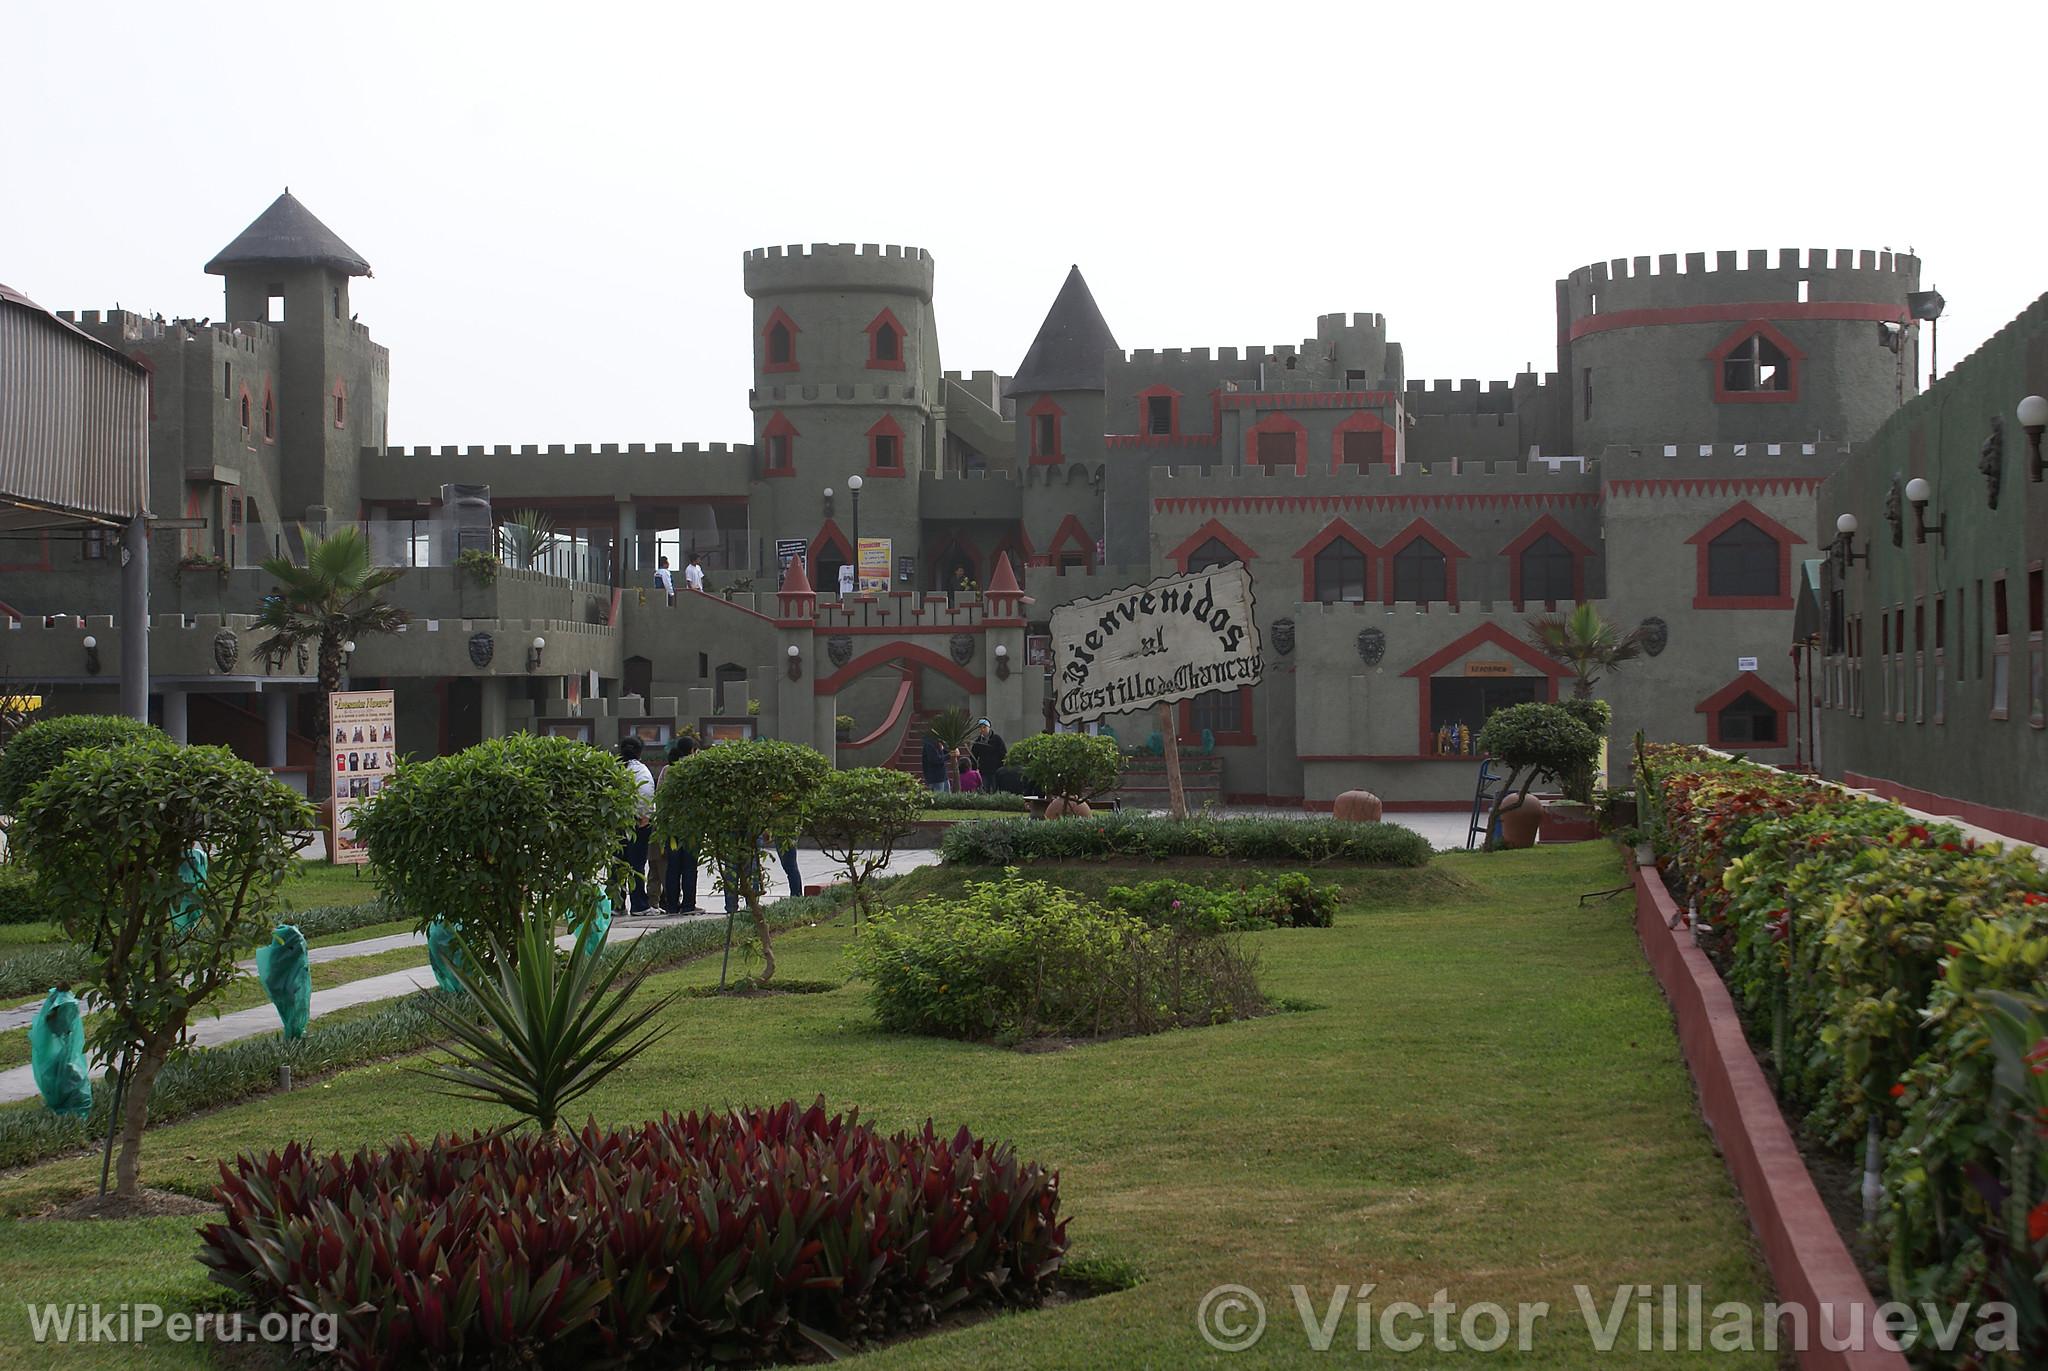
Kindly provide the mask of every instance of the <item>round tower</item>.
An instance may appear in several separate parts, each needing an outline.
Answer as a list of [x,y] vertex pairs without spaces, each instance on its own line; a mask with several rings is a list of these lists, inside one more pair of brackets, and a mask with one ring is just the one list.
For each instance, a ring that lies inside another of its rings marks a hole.
[[[853,557],[854,539],[891,538],[894,559],[918,555],[918,475],[937,459],[934,401],[942,376],[933,308],[934,262],[917,247],[869,244],[817,244],[751,250],[744,258],[744,285],[752,301],[753,409],[756,445],[755,465],[776,539],[803,537],[812,547],[811,579],[822,593],[833,593],[839,561]],[[851,478],[859,477],[857,532]]]
[[1780,249],[1779,253],[1719,251],[1710,267],[1706,253],[1622,259],[1582,267],[1557,284],[1560,368],[1570,387],[1574,450],[1595,455],[1605,446],[1824,440],[1860,443],[1914,390],[1919,338],[1906,298],[1919,288],[1919,259],[1887,251]]

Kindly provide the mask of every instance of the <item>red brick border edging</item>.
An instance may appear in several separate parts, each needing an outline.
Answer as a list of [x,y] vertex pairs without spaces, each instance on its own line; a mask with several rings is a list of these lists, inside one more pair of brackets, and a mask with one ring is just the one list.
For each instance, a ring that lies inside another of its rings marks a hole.
[[[1635,869],[1637,931],[1653,971],[1671,1004],[1684,1056],[1695,1082],[1702,1111],[1744,1202],[1781,1303],[1806,1308],[1809,1346],[1796,1356],[1801,1371],[1910,1371],[1903,1354],[1879,1349],[1870,1336],[1878,1306],[1823,1205],[1764,1074],[1749,1047],[1728,991],[1710,960],[1694,945],[1690,930],[1670,927],[1680,914],[1654,868]],[[1835,1329],[1863,1328],[1868,1347],[1860,1351],[1832,1351],[1822,1346],[1822,1306],[1833,1306]],[[1849,1310],[1862,1305],[1860,1325]]]

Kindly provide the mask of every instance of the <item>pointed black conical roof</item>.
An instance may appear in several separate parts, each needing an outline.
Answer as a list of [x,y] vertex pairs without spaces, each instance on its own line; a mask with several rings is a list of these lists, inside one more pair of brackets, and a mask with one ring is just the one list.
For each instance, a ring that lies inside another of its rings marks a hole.
[[208,274],[225,274],[232,267],[265,265],[321,265],[350,276],[370,276],[371,265],[299,202],[287,189],[262,214],[204,267]]
[[1077,265],[1071,268],[1035,339],[1009,385],[1009,394],[1105,389],[1105,354],[1119,347]]

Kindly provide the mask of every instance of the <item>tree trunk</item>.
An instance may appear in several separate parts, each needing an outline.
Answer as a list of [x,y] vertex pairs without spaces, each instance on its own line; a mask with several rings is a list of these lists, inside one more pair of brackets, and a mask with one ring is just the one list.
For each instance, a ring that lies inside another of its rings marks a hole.
[[755,926],[762,953],[762,970],[757,980],[757,984],[765,986],[772,980],[775,970],[775,960],[772,948],[771,933],[756,892],[749,891],[747,898],[748,909]]
[[1170,813],[1175,820],[1186,819],[1188,814],[1178,746],[1174,704],[1162,703],[1158,706],[1159,726],[1163,738]]
[[168,1046],[160,1042],[146,1045],[137,1059],[125,1088],[119,1154],[116,1164],[116,1197],[137,1198],[140,1192],[139,1167],[141,1146],[153,1084],[166,1059]]
[[320,720],[320,754],[322,779],[309,792],[309,798],[320,799],[323,787],[327,798],[332,799],[334,795],[331,695],[340,689],[342,666],[341,641],[326,633],[320,640],[318,655],[318,676],[320,696],[316,713]]

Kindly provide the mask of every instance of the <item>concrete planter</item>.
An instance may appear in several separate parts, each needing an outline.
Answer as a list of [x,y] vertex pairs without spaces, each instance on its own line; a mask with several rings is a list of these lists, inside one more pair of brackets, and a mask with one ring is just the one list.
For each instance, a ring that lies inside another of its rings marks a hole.
[[1545,798],[1540,827],[1540,841],[1547,844],[1589,841],[1599,837],[1599,827],[1596,817],[1588,806],[1560,798]]

